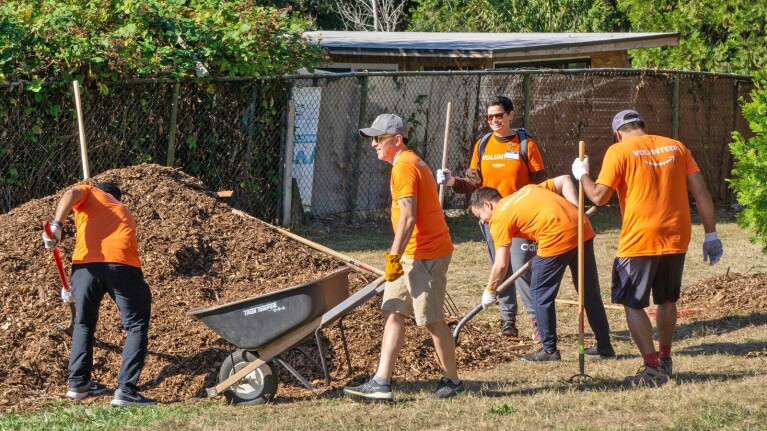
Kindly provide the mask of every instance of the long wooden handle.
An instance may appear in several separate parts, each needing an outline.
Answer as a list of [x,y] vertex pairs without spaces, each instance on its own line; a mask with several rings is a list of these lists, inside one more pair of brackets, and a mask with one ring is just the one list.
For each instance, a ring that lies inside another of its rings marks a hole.
[[272,229],[301,243],[330,255],[350,265],[375,274],[379,276],[384,275],[384,271],[367,264],[355,260],[348,256],[312,241],[263,221],[246,213],[239,210],[233,209],[232,212],[240,216],[250,219],[255,220]]
[[[57,248],[51,249],[54,260],[63,288],[68,291],[70,288],[64,269],[62,260],[59,252]],[[47,220],[42,222],[43,228],[49,239],[54,237],[50,227],[50,224]]]
[[[451,118],[451,102],[448,102],[447,107],[445,130],[444,136],[442,157],[441,166],[442,170],[447,168],[448,154],[449,137],[449,133]],[[445,183],[439,185],[439,199],[440,207],[443,207],[445,188]]]
[[73,88],[75,100],[78,123],[78,131],[80,144],[82,168],[83,172],[83,178],[86,179],[90,178],[89,171],[89,166],[87,152],[87,145],[86,141],[82,111],[79,82],[76,79],[73,83]]

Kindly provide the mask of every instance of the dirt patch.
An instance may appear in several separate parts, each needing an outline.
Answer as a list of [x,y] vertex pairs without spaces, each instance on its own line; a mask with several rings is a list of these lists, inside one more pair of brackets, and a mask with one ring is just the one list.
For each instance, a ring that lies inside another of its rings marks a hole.
[[699,308],[703,309],[714,308],[722,308],[742,310],[746,311],[767,309],[767,274],[763,273],[746,275],[729,273],[715,276],[684,288],[679,304],[679,308]]
[[[141,381],[146,395],[168,403],[203,397],[205,387],[214,385],[219,367],[226,355],[236,349],[200,323],[185,315],[190,309],[207,308],[320,278],[343,266],[341,262],[290,239],[260,224],[232,213],[230,207],[217,199],[200,181],[180,171],[151,164],[105,172],[88,182],[115,181],[123,188],[123,202],[132,210],[138,225],[139,248],[145,275],[153,294],[149,352]],[[66,386],[70,340],[52,327],[55,322],[68,322],[69,308],[58,300],[60,285],[50,254],[40,243],[41,221],[50,218],[63,189],[57,194],[29,202],[0,217],[0,366],[0,411],[33,410],[54,399],[62,399]],[[382,325],[379,298],[375,298],[344,319],[354,371],[335,386],[374,372],[378,358]],[[94,378],[114,388],[119,368],[123,334],[117,309],[108,297],[102,303],[94,357]],[[468,328],[457,354],[461,371],[478,368],[517,357],[526,351],[510,348],[515,342],[500,343],[494,331]],[[421,346],[426,332],[411,325],[407,329],[407,339],[394,378],[398,380],[433,379],[440,375],[431,348]],[[302,397],[310,394],[282,369],[280,397]],[[328,359],[338,366],[341,351],[340,332],[334,326],[325,332],[330,343]],[[69,274],[74,231],[71,221],[65,226],[61,252]],[[288,361],[319,383],[320,374],[311,370],[305,359],[287,356]],[[373,279],[354,272],[350,276],[351,291],[356,291]],[[110,397],[100,397],[94,402],[107,403]],[[349,374],[340,368],[338,375]]]

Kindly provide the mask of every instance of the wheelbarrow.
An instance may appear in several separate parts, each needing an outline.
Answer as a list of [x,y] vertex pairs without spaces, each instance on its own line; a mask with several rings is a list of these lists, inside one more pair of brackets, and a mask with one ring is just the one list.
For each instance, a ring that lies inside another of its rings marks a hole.
[[[220,367],[217,386],[206,389],[208,397],[213,397],[222,393],[231,405],[254,405],[271,401],[277,392],[278,379],[275,364],[282,366],[305,387],[313,392],[318,392],[328,387],[332,381],[323,349],[322,330],[332,323],[338,322],[348,373],[353,369],[344,330],[343,319],[350,312],[384,290],[384,278],[380,277],[349,297],[348,275],[351,269],[344,268],[320,279],[266,294],[210,308],[190,311],[186,314],[198,319],[224,339],[239,348],[225,359]],[[281,356],[289,352],[294,352],[306,358],[308,362],[324,374],[326,384],[316,387]],[[320,359],[319,364],[304,349],[296,347],[314,334]]]

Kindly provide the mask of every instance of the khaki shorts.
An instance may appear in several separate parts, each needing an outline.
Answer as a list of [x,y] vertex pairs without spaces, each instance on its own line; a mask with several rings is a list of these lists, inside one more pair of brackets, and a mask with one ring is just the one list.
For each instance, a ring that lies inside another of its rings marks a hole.
[[424,326],[444,320],[444,311],[443,307],[446,294],[446,275],[451,259],[452,253],[442,258],[426,260],[414,260],[404,257],[401,260],[403,267],[404,275],[393,282],[387,282],[384,290],[383,301],[381,309],[385,311],[395,312],[406,317],[414,317],[418,326]]

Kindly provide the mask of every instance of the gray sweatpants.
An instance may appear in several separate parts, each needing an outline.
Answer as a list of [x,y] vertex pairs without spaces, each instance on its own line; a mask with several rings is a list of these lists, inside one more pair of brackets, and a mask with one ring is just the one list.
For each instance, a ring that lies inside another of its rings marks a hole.
[[[498,298],[500,310],[503,320],[516,320],[516,316],[518,311],[518,304],[516,294],[517,290],[524,306],[531,319],[535,317],[534,311],[534,307],[530,290],[531,271],[528,270],[510,286],[500,294]],[[511,276],[515,271],[521,267],[535,256],[536,256],[537,244],[533,241],[520,238],[513,238],[510,248],[510,263],[504,280]],[[495,259],[495,247],[489,231],[489,225],[479,223],[484,238],[488,248],[492,265]]]

